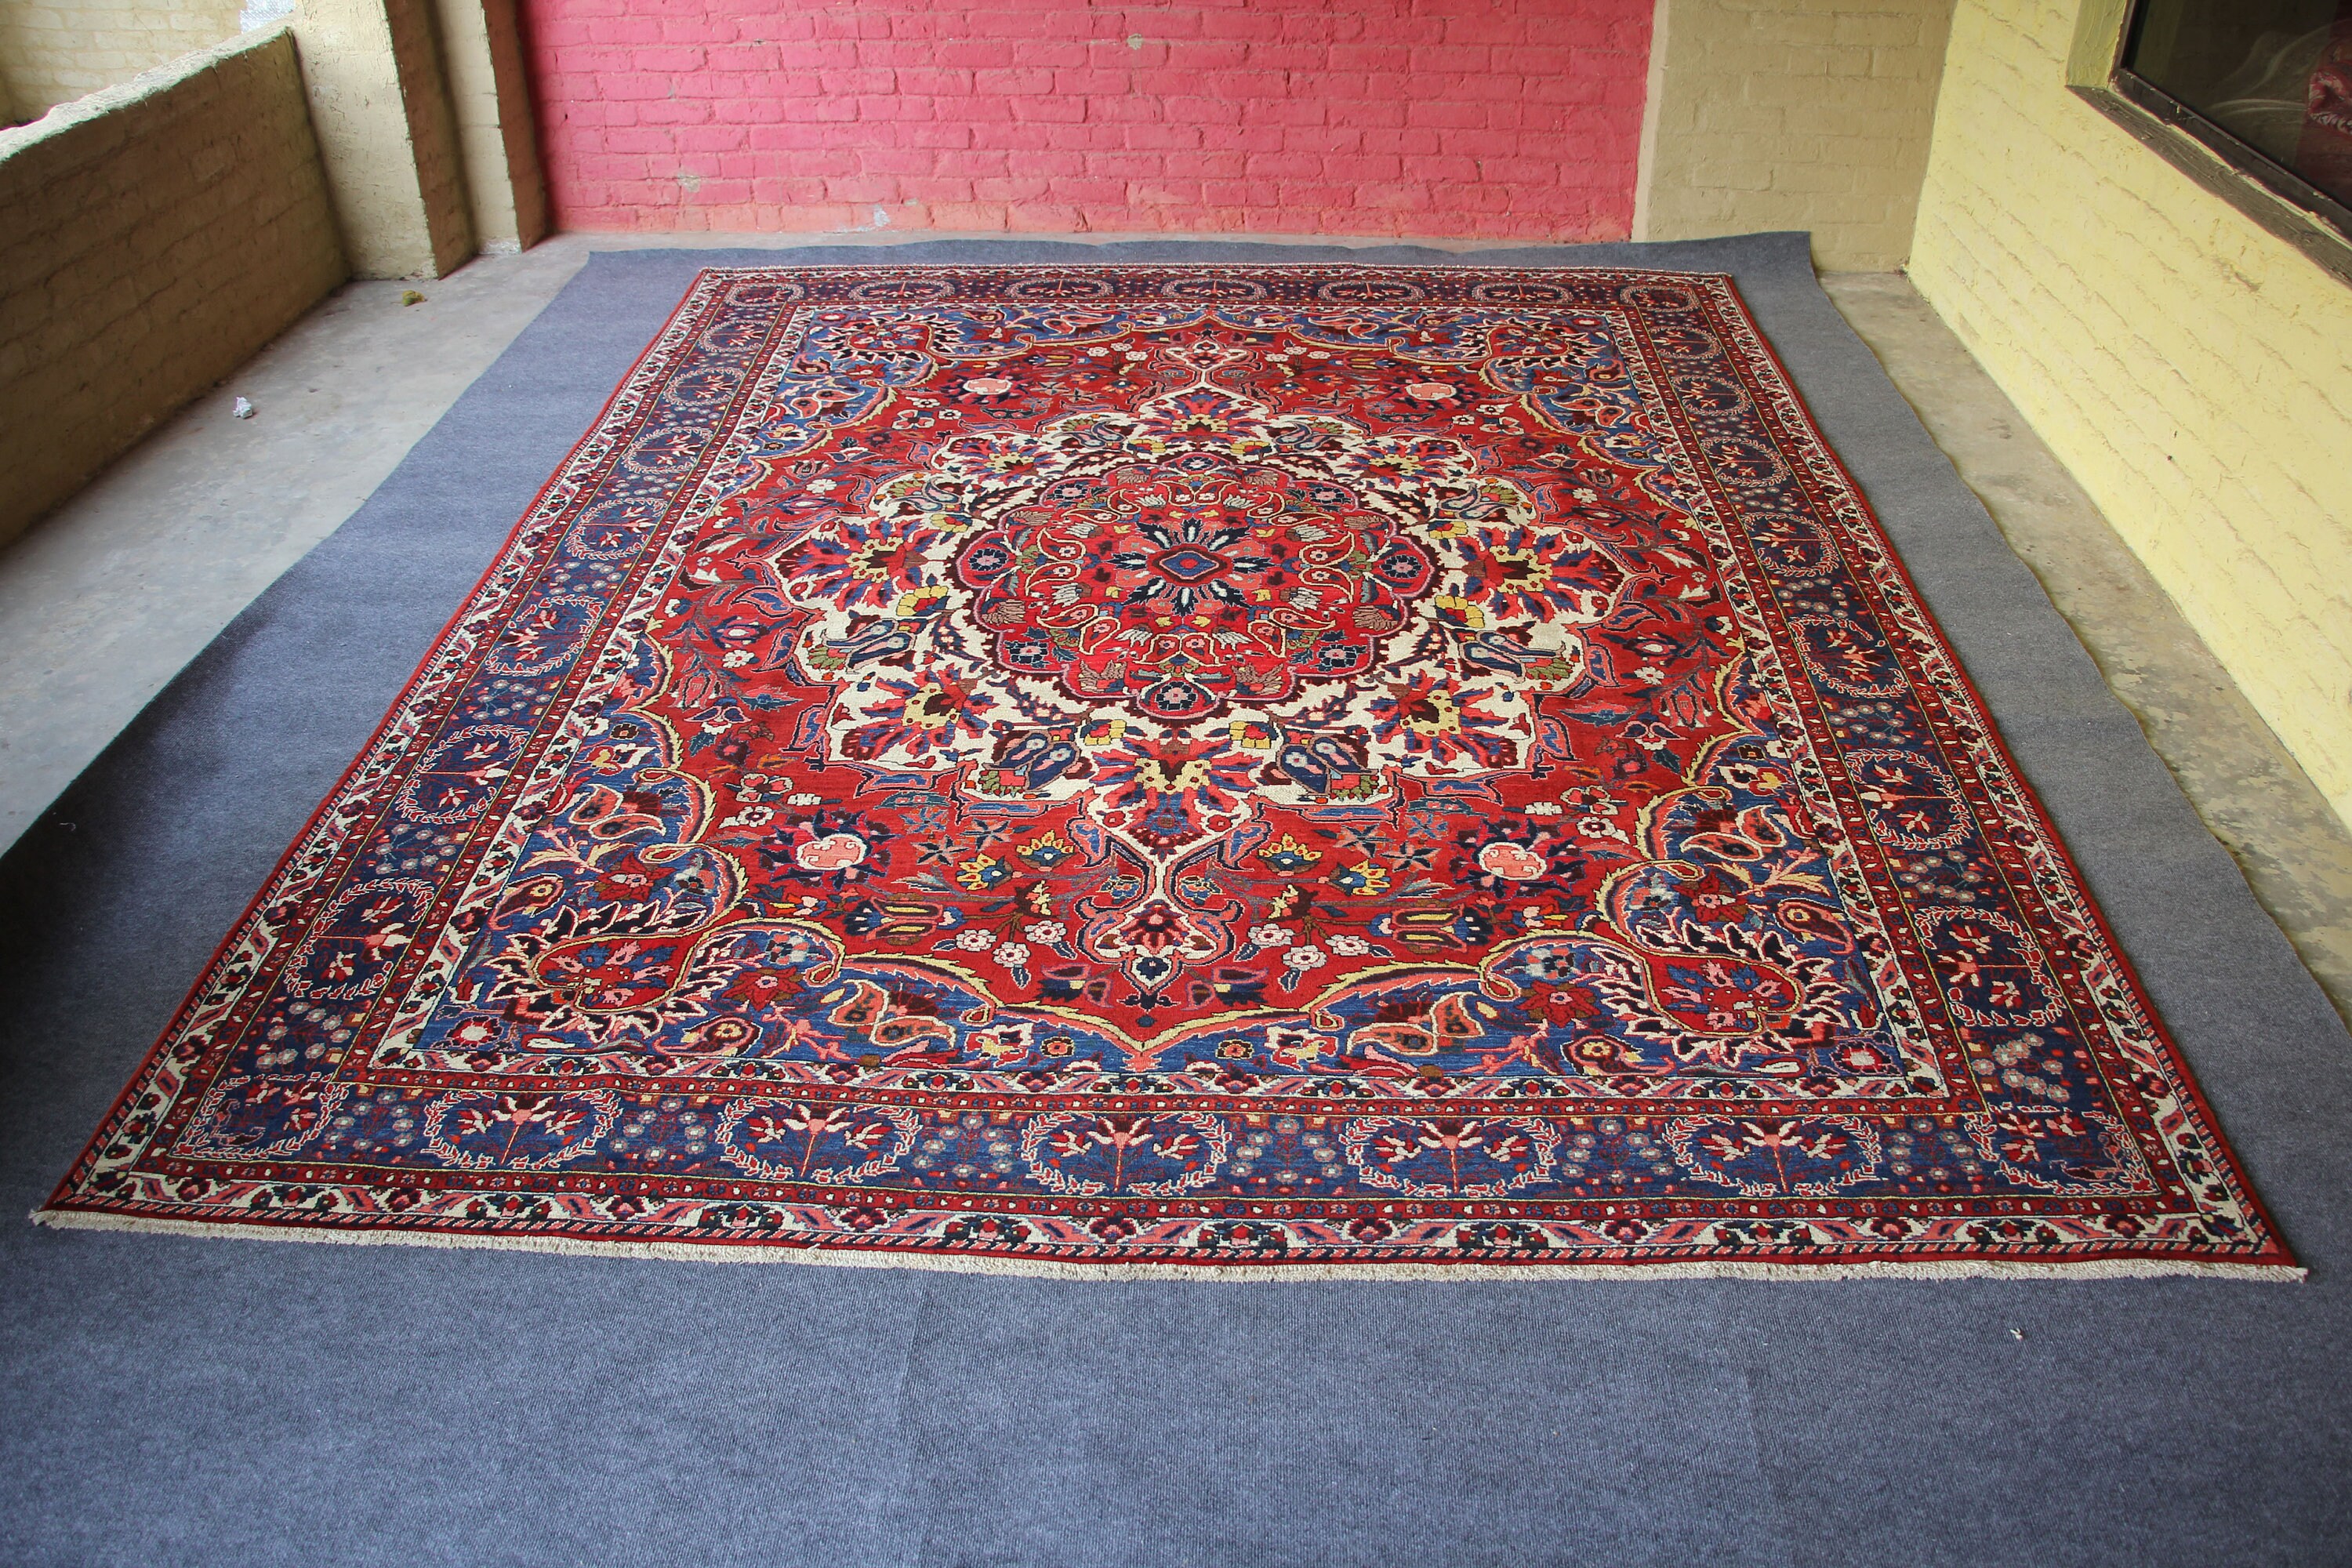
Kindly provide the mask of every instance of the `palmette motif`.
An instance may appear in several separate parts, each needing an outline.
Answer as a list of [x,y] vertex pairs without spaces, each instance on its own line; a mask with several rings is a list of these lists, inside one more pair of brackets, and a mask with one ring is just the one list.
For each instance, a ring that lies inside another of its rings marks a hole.
[[708,271],[526,519],[353,770],[289,854],[52,1203],[55,1213],[508,1239],[754,1245],[1034,1264],[2289,1262],[1936,626],[1724,277],[1612,269],[882,267]]

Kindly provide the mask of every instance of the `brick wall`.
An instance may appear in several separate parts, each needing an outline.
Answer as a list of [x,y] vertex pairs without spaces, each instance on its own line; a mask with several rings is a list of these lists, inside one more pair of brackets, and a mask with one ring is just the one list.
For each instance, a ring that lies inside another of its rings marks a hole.
[[241,0],[10,0],[0,7],[0,79],[16,118],[36,119],[52,106],[121,82],[186,53],[229,39],[238,33]]
[[673,0],[657,7],[619,0],[526,0],[525,12],[551,193],[560,226],[595,229],[835,230],[858,228],[1097,232],[1237,231],[1583,239],[1629,233],[1652,0],[1216,0],[1124,5],[1055,0]]
[[168,415],[281,332],[346,275],[326,195],[291,38],[275,30],[219,45],[92,96],[0,139],[0,542],[12,537]]
[[1678,239],[1777,229],[1811,230],[1818,266],[1835,270],[1892,270],[1908,255],[1953,0],[1665,0],[1653,73],[1643,183],[1635,221],[1638,238]]
[[2352,289],[2161,160],[2064,88],[2064,61],[2079,5],[2056,0],[1963,0],[1955,19],[1910,272],[1916,283],[2098,503],[2341,815],[2352,823]]

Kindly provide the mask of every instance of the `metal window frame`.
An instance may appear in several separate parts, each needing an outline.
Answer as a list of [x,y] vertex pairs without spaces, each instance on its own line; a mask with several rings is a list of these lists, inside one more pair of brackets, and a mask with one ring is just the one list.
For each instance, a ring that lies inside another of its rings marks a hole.
[[2147,0],[2084,0],[2067,67],[2067,86],[2075,93],[2202,187],[2224,200],[2338,278],[2352,283],[2352,210],[2145,79],[2121,68],[2121,56],[2133,16]]

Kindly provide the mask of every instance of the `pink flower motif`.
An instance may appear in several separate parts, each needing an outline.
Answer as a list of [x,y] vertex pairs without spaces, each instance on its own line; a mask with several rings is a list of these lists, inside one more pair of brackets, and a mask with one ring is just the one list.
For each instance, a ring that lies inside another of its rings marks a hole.
[[1456,389],[1450,384],[1433,381],[1423,381],[1406,384],[1402,389],[1406,396],[1417,401],[1433,402],[1449,398],[1454,395]]
[[803,868],[820,871],[841,869],[859,864],[866,858],[867,847],[864,840],[854,835],[837,833],[806,842],[798,846],[795,851],[795,860]]
[[1479,853],[1477,862],[1482,868],[1493,874],[1515,880],[1532,880],[1544,876],[1548,864],[1545,858],[1518,844],[1503,840],[1486,845]]
[[1013,391],[1015,384],[1009,379],[994,376],[981,376],[965,381],[961,386],[965,392],[977,396],[995,396]]

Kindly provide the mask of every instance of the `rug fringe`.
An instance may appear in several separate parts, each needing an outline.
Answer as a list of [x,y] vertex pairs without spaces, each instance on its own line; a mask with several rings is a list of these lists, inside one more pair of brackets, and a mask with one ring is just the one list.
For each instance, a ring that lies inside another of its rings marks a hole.
[[1798,1264],[1742,1260],[1564,1263],[1226,1264],[1071,1262],[1045,1259],[750,1244],[596,1240],[422,1231],[362,1230],[204,1222],[41,1207],[29,1215],[34,1224],[59,1229],[145,1233],[299,1243],[524,1251],[579,1256],[753,1264],[789,1263],[856,1268],[891,1268],[1076,1280],[1207,1279],[1220,1282],[1531,1280],[1562,1275],[1589,1279],[1735,1279],[1781,1281],[1855,1279],[1990,1279],[2068,1280],[2185,1277],[2300,1284],[2308,1271],[2296,1266],[2139,1258],[2048,1262],[1973,1259]]

